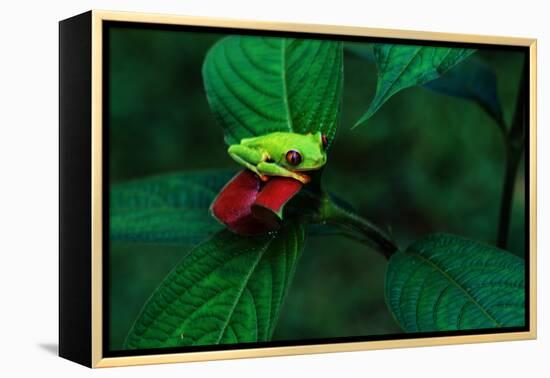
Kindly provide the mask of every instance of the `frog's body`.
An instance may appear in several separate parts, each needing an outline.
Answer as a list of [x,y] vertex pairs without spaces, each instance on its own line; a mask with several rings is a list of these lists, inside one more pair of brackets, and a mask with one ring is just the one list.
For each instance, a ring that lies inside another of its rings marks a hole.
[[319,132],[312,134],[302,134],[287,132],[274,132],[261,136],[242,139],[239,144],[231,145],[228,150],[229,155],[237,162],[259,175],[262,180],[267,180],[269,176],[277,176],[290,177],[305,183],[309,182],[309,177],[301,172],[321,169],[326,164],[326,155],[327,139]]

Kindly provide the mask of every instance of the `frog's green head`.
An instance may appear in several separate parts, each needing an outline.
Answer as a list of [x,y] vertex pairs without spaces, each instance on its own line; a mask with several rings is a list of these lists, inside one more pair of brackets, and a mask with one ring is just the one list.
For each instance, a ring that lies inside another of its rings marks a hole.
[[279,164],[284,166],[290,170],[295,171],[307,171],[320,169],[324,166],[327,160],[326,150],[328,145],[328,139],[320,132],[313,134],[309,133],[304,135],[302,134],[296,134],[291,138],[284,145],[286,149],[284,155]]

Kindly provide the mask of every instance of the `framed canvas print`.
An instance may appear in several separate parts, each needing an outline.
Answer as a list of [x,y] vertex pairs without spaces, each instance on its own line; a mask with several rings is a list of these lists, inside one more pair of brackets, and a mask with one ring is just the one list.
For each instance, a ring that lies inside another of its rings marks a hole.
[[525,339],[536,338],[535,254],[536,228],[536,40],[528,39],[419,32],[322,25],[274,23],[160,15],[92,11],[60,22],[60,356],[88,366],[97,367]]

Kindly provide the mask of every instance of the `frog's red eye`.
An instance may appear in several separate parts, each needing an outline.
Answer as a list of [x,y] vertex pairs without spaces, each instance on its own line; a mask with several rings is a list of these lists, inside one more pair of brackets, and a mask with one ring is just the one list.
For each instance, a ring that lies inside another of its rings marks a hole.
[[328,140],[326,136],[326,135],[323,134],[321,138],[322,140],[322,144],[324,149],[326,149],[328,146]]
[[294,166],[295,166],[299,165],[302,161],[302,157],[300,153],[297,151],[293,150],[289,150],[286,155],[286,159],[288,163]]

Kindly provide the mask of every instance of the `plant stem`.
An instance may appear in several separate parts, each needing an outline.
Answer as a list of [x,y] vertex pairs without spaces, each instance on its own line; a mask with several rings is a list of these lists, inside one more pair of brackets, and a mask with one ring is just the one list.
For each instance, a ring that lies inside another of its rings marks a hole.
[[506,155],[505,159],[505,172],[501,200],[499,220],[497,235],[497,246],[503,249],[507,248],[513,197],[516,177],[524,146],[524,125],[526,118],[527,111],[525,101],[528,70],[527,64],[524,62],[522,76],[516,102],[516,107],[512,124],[509,131],[505,134],[505,151]]
[[509,231],[515,180],[521,156],[521,150],[507,148],[506,155],[506,165],[501,200],[499,221],[497,239],[497,246],[503,249],[507,248],[508,237]]
[[[351,212],[336,204],[326,196],[323,200],[321,219],[324,221],[336,225],[347,235],[357,240],[371,245],[388,259],[398,250],[397,245],[375,225],[355,213]],[[358,238],[357,233],[360,235]]]

